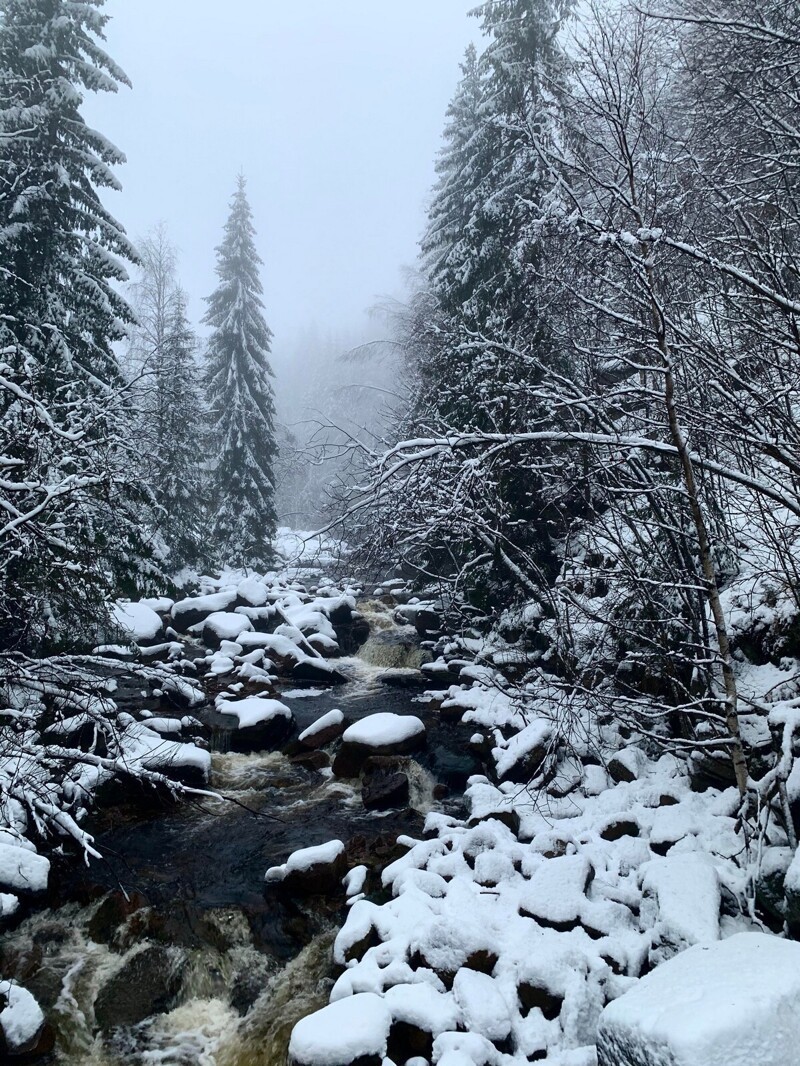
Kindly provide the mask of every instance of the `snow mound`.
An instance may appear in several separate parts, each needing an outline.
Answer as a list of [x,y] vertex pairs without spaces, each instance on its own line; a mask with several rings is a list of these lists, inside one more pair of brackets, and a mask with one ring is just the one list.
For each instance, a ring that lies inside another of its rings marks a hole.
[[305,873],[315,866],[332,865],[344,852],[345,848],[343,842],[339,840],[332,840],[324,844],[295,851],[284,864],[268,869],[265,876],[265,881],[269,883],[280,882],[293,873]]
[[16,893],[38,893],[46,891],[51,863],[47,858],[25,848],[7,844],[0,843],[0,888]]
[[756,1063],[772,1066],[795,1066],[800,1042],[800,944],[761,933],[741,933],[712,945],[698,945],[666,962],[640,980],[636,986],[606,1007],[601,1016],[598,1035],[598,1064],[604,1066],[623,1062],[636,1066],[752,1066]]
[[131,640],[137,642],[154,640],[160,635],[163,629],[163,621],[152,607],[143,602],[134,603],[118,601],[111,609],[111,615],[116,626]]
[[307,1066],[345,1066],[357,1059],[373,1055],[384,1056],[392,1022],[391,1012],[383,999],[371,992],[362,992],[357,995],[340,1000],[305,1018],[294,1027],[289,1045],[289,1057],[291,1061]]
[[23,1053],[33,1044],[45,1021],[44,1015],[38,1003],[32,994],[20,986],[8,981],[0,981],[0,1002],[5,1001],[6,1005],[0,1012],[0,1027],[8,1049],[12,1053]]
[[251,727],[278,718],[292,719],[293,715],[290,709],[278,700],[262,697],[250,697],[237,701],[217,698],[216,709],[223,714],[234,716],[238,719],[238,728],[242,729]]
[[242,614],[225,612],[214,612],[205,619],[203,625],[204,633],[207,628],[220,641],[228,641],[235,642],[242,633],[252,630],[252,622]]
[[402,743],[425,732],[425,725],[418,717],[409,715],[400,715],[389,712],[382,712],[365,717],[348,728],[344,733],[342,738],[344,742],[363,745],[369,747],[379,747]]

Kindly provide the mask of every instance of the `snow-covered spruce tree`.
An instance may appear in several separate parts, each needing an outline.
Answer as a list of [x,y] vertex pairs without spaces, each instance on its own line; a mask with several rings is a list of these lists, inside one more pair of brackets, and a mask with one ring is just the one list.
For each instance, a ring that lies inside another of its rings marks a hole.
[[118,187],[111,168],[124,158],[102,135],[87,126],[80,111],[85,91],[113,91],[128,79],[99,46],[108,17],[101,13],[102,0],[80,3],[63,0],[0,0],[0,347],[4,369],[0,400],[4,481],[0,497],[5,525],[0,529],[0,611],[3,646],[63,638],[67,616],[71,635],[78,635],[101,611],[111,589],[134,586],[146,571],[148,550],[140,521],[144,497],[128,476],[130,437],[120,393],[124,383],[112,346],[123,338],[130,311],[113,286],[126,278],[121,259],[136,259],[122,228],[103,207],[97,189]]
[[132,301],[137,320],[127,352],[126,368],[130,381],[143,476],[152,487],[156,505],[154,523],[168,551],[167,563],[172,571],[203,561],[202,522],[204,479],[201,462],[204,419],[196,361],[197,339],[187,319],[186,295],[179,285],[176,254],[163,223],[139,242],[140,274],[132,289]]
[[210,297],[204,321],[212,330],[206,353],[207,402],[210,414],[210,457],[212,465],[210,492],[210,539],[221,563],[260,567],[270,564],[273,552],[272,542],[276,526],[273,465],[277,451],[275,432],[275,410],[269,358],[272,335],[264,319],[258,255],[244,176],[239,177],[222,243],[217,250],[218,287]]
[[[422,242],[423,289],[410,315],[412,401],[401,435],[446,435],[463,431],[521,433],[539,415],[534,387],[541,364],[556,365],[560,359],[538,291],[537,276],[543,254],[534,225],[550,192],[549,177],[539,165],[538,141],[549,136],[552,126],[551,85],[562,68],[557,33],[570,4],[545,0],[485,3],[478,11],[489,42],[483,56],[469,48],[457,91],[449,110],[427,230]],[[553,570],[552,541],[561,520],[557,510],[545,507],[535,466],[515,455],[494,457],[471,476],[462,476],[463,457],[455,458],[449,477],[440,469],[430,486],[448,479],[468,519],[454,524],[432,497],[431,513],[440,516],[400,541],[418,544],[423,567],[458,579],[468,573],[469,595],[476,604],[492,609],[523,587],[522,574],[537,584]]]

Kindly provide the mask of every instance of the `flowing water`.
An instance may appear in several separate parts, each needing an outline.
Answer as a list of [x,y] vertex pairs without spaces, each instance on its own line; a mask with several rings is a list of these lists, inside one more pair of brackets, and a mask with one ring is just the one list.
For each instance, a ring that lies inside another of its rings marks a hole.
[[403,764],[411,784],[410,810],[370,813],[363,808],[358,782],[336,780],[328,769],[319,772],[293,764],[281,753],[226,754],[224,739],[213,745],[212,787],[226,797],[147,810],[140,805],[105,808],[90,827],[105,858],[87,868],[63,862],[53,907],[33,915],[4,937],[0,950],[0,973],[18,978],[38,997],[58,1035],[52,1063],[73,1066],[271,1066],[283,1063],[293,1023],[326,1002],[332,983],[331,944],[343,917],[342,900],[266,898],[263,889],[264,871],[297,849],[337,838],[346,841],[351,862],[381,865],[395,854],[398,833],[419,834],[424,814],[433,807],[435,785],[451,787],[453,800],[439,800],[456,811],[462,784],[478,767],[466,752],[468,730],[443,722],[408,690],[380,683],[385,670],[414,672],[426,658],[409,630],[396,627],[382,603],[361,606],[371,625],[371,635],[358,656],[336,661],[350,681],[337,689],[298,689],[287,683],[282,696],[292,708],[300,730],[336,706],[351,720],[379,711],[418,714],[428,725],[428,749]]

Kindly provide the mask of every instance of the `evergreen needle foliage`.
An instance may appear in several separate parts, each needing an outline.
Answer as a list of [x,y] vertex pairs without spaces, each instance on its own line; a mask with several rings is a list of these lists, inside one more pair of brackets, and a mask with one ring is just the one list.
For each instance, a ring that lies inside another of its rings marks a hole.
[[210,413],[211,501],[211,538],[218,555],[228,563],[264,567],[271,562],[276,524],[273,465],[277,452],[275,433],[275,410],[269,358],[272,335],[264,319],[258,253],[244,178],[240,176],[221,244],[217,250],[218,287],[208,299],[208,310],[203,321],[213,330],[207,347],[207,400]]

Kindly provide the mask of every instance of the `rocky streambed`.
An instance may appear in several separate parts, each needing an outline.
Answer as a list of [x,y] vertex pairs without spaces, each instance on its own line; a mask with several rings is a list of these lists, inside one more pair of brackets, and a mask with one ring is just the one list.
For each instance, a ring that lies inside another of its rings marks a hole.
[[[85,822],[103,858],[84,865],[69,850],[55,849],[47,893],[16,926],[6,930],[0,945],[0,975],[33,993],[48,1021],[33,1046],[23,1049],[10,1061],[91,1064],[147,1063],[228,1066],[284,1062],[293,1023],[326,1002],[334,976],[331,945],[349,904],[358,899],[385,900],[379,872],[405,851],[397,837],[422,835],[425,814],[433,808],[460,814],[464,785],[481,766],[469,746],[469,728],[447,720],[422,694],[426,681],[418,669],[430,656],[390,595],[339,618],[339,647],[316,655],[314,636],[326,627],[270,621],[261,646],[254,626],[250,644],[217,618],[218,640],[207,624],[214,611],[182,618],[183,635],[173,629],[149,638],[156,655],[184,658],[193,684],[203,686],[204,699],[188,709],[120,669],[114,698],[119,709],[170,738],[191,736],[211,750],[207,794],[171,801],[165,792],[133,781],[111,786]],[[265,871],[298,850],[334,840],[344,844],[334,879],[318,870],[265,887]],[[386,720],[418,719],[424,728],[408,738],[376,744],[342,740],[342,731],[377,715]],[[271,736],[269,719],[253,728],[225,712],[228,699],[239,710],[246,699],[270,700],[292,711]],[[281,626],[298,655],[273,636]],[[357,870],[354,881],[341,875]]]

